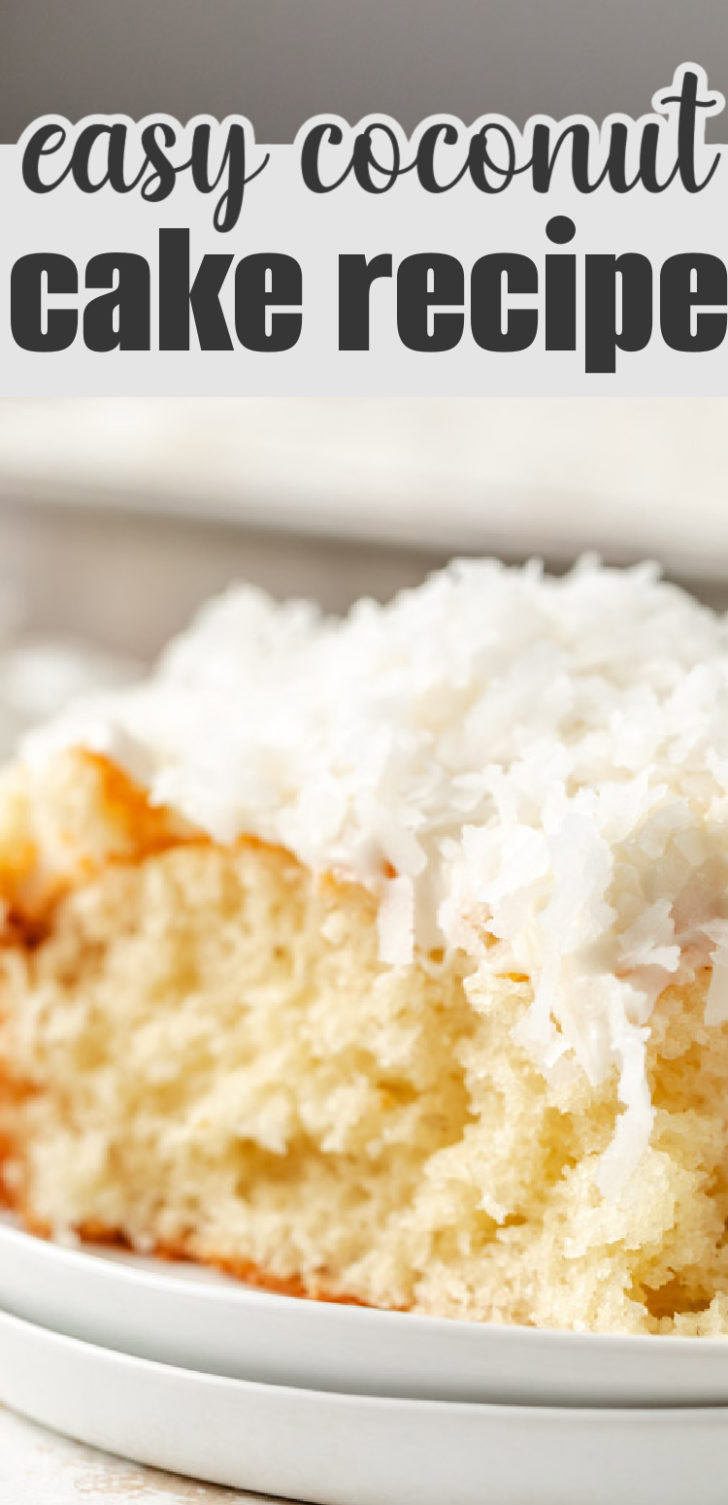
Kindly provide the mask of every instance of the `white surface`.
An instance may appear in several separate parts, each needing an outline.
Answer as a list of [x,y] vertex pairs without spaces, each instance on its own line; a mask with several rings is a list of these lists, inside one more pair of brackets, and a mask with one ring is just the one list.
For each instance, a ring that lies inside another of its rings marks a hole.
[[8,492],[99,503],[112,498],[128,506],[243,518],[269,524],[434,545],[453,552],[460,548],[516,554],[542,551],[567,558],[590,546],[620,559],[655,555],[676,572],[721,579],[728,567],[728,519],[725,444],[728,400],[626,399],[247,399],[243,400],[139,400],[5,401],[0,404],[0,486]]
[[146,1463],[219,1483],[331,1505],[444,1505],[552,1505],[613,1505],[617,1499],[635,1505],[725,1504],[724,1462],[728,1443],[728,1409],[675,1410],[575,1410],[440,1403],[336,1395],[225,1379],[152,1363],[80,1343],[0,1313],[0,1401],[60,1431]]
[[153,1360],[242,1379],[376,1395],[561,1405],[689,1405],[728,1404],[728,1339],[652,1337],[558,1333],[515,1327],[497,1327],[306,1301],[253,1290],[214,1272],[102,1248],[71,1251],[16,1230],[6,1214],[0,1223],[0,1305],[15,1314],[72,1336]]
[[0,1408],[0,1505],[82,1505],[139,1505],[142,1501],[154,1505],[265,1505],[268,1497],[238,1492],[165,1473],[89,1448],[38,1426],[12,1412]]

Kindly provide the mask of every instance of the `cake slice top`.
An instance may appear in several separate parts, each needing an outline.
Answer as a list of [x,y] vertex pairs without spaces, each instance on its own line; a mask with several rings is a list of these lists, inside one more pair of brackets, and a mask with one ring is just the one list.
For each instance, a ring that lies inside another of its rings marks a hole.
[[127,772],[158,804],[221,844],[249,834],[285,847],[306,865],[364,883],[378,891],[381,959],[392,966],[454,948],[466,949],[486,971],[527,975],[534,997],[521,1038],[547,1072],[574,1058],[595,1084],[616,1069],[626,1111],[610,1154],[614,1165],[631,1163],[649,1134],[652,1112],[644,1065],[646,1029],[655,1000],[668,984],[688,984],[702,967],[713,966],[706,1018],[716,1025],[728,1019],[728,622],[662,580],[654,566],[612,571],[586,559],[564,578],[547,577],[537,563],[514,569],[487,561],[460,561],[384,606],[362,600],[340,621],[305,602],[275,603],[257,589],[236,586],[204,609],[192,626],[166,649],[152,675],[140,686],[89,698],[24,743],[21,756],[31,779],[39,779],[60,748],[79,747],[102,754]]

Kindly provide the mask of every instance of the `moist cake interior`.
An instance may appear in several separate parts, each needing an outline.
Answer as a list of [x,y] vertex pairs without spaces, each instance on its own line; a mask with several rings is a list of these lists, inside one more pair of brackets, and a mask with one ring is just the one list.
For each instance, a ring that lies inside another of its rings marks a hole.
[[614,1076],[595,1093],[577,1065],[556,1087],[549,1085],[512,1034],[533,998],[528,981],[517,976],[485,981],[466,954],[421,956],[412,966],[393,968],[379,961],[375,900],[362,886],[314,876],[284,850],[250,839],[222,848],[147,806],[143,793],[106,761],[82,753],[63,755],[31,803],[46,840],[62,843],[68,867],[64,890],[42,894],[16,860],[33,849],[26,792],[17,780],[5,792],[5,884],[11,899],[1,956],[5,1194],[39,1232],[122,1237],[134,1246],[205,1260],[272,1289],[461,1317],[597,1330],[721,1332],[728,1326],[727,1188],[724,1168],[728,1113],[728,1029],[702,1026],[707,978],[663,994],[653,1020],[648,1071],[657,1113],[652,1142],[623,1194],[604,1200],[595,1172],[621,1112]]
[[562,580],[485,561],[460,562],[384,607],[363,601],[341,622],[303,602],[279,605],[252,588],[237,588],[206,609],[142,684],[83,701],[26,741],[0,779],[0,1167],[3,1194],[34,1229],[54,1238],[106,1237],[219,1265],[244,1279],[308,1296],[458,1317],[577,1329],[708,1334],[728,1331],[728,622],[660,580],[652,567],[614,572],[587,560]]

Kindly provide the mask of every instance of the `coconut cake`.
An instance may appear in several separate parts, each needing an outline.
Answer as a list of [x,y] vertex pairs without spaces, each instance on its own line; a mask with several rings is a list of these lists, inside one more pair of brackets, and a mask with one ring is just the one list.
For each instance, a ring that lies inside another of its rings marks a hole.
[[342,619],[238,585],[206,607],[140,684],[84,698],[24,742],[0,779],[0,1137],[3,1194],[35,1230],[57,1238],[105,1237],[218,1265],[245,1279],[301,1295],[466,1318],[598,1331],[726,1333],[728,1328],[728,622],[645,567],[611,571],[588,559],[562,578],[486,560],[458,562],[384,606],[362,600]]

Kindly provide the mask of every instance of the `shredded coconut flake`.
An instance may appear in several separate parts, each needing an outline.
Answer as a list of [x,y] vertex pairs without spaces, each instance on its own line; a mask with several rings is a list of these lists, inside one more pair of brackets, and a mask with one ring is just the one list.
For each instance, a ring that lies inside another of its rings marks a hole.
[[378,922],[379,951],[381,960],[391,965],[407,965],[412,963],[414,950],[414,889],[412,879],[407,877],[397,877],[386,882],[379,905]]
[[707,1022],[728,1019],[728,622],[661,580],[653,565],[616,572],[587,559],[563,579],[546,578],[538,564],[510,570],[493,561],[458,562],[384,608],[364,600],[342,621],[325,618],[309,603],[276,604],[255,588],[237,587],[207,607],[190,630],[171,644],[150,681],[133,690],[93,699],[25,744],[29,760],[43,759],[58,744],[81,743],[114,755],[152,794],[225,843],[244,831],[283,844],[314,869],[339,871],[381,892],[380,934],[383,959],[396,965],[411,959],[412,947],[466,947],[487,971],[526,973],[533,982],[534,1001],[520,1034],[546,1072],[570,1052],[595,1084],[617,1068],[625,1110],[604,1166],[604,1185],[629,1173],[648,1138],[653,1117],[644,1069],[649,1016],[660,991],[716,961]]

